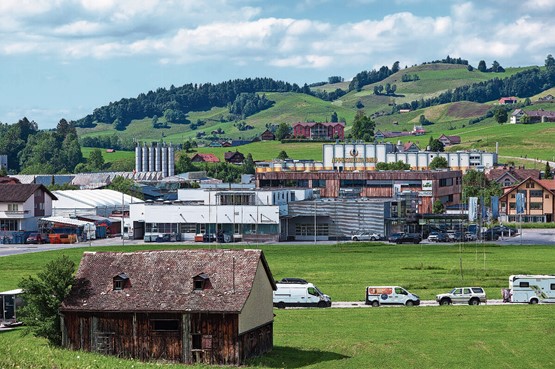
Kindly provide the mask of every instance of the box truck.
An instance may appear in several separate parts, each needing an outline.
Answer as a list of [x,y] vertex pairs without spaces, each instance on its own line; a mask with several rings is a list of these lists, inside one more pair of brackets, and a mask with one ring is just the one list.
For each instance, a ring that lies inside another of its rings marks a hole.
[[273,292],[273,305],[278,308],[282,309],[286,307],[318,307],[322,308],[331,306],[331,299],[328,295],[324,294],[314,285],[303,280],[299,280],[303,282],[298,283],[295,281],[294,283],[288,282],[283,283],[281,282],[276,283],[277,290]]
[[412,306],[420,304],[420,298],[416,295],[399,286],[367,286],[366,291],[365,304],[377,307],[381,305],[401,305]]
[[509,289],[502,289],[503,299],[504,302],[526,303],[532,304],[543,303],[555,303],[555,275],[511,275],[509,278]]

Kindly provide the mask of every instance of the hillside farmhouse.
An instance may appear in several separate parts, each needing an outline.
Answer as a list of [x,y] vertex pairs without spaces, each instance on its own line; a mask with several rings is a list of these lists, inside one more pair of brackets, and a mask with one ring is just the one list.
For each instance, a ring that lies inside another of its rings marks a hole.
[[242,365],[250,358],[271,351],[273,346],[273,314],[272,293],[276,286],[262,250],[201,250],[197,249],[130,252],[85,252],[76,275],[77,282],[60,307],[63,347],[146,361],[159,360],[191,364]]
[[220,162],[220,161],[214,154],[208,153],[197,153],[191,158],[191,162],[195,163],[202,162],[206,162],[213,163]]
[[448,146],[452,145],[459,144],[461,143],[461,139],[460,136],[448,136],[444,134],[442,134],[438,139],[444,146]]
[[530,123],[534,123],[555,122],[555,111],[535,110],[530,110],[526,111],[521,109],[515,109],[510,116],[510,123],[515,124]]

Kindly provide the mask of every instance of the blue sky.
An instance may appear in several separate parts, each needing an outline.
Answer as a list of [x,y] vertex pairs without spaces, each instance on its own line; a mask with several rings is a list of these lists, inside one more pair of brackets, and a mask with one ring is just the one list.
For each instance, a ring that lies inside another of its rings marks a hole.
[[496,59],[503,67],[543,65],[547,54],[555,54],[555,38],[553,34],[555,0],[484,0],[466,1],[440,0],[104,0],[0,0],[0,122],[12,124],[24,116],[39,123],[39,128],[53,128],[61,118],[80,119],[97,107],[161,87],[191,83],[218,82],[230,79],[250,77],[270,77],[300,84],[327,80],[328,76],[339,75],[349,80],[357,73],[399,61],[402,67],[450,56],[468,59],[475,67],[481,59],[489,65]]

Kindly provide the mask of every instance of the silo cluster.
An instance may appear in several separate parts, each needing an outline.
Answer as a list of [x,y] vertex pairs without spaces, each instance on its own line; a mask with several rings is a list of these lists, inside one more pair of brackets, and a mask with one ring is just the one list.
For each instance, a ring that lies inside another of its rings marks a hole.
[[135,172],[162,172],[163,177],[173,176],[175,174],[175,170],[174,166],[175,162],[174,157],[175,149],[171,144],[161,143],[157,143],[153,142],[150,146],[138,144],[135,148]]

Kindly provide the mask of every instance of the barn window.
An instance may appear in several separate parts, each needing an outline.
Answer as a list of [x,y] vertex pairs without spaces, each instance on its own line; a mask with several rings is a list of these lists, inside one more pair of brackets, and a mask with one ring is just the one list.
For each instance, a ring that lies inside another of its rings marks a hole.
[[153,320],[151,321],[152,325],[152,329],[155,331],[179,331],[179,320]]
[[192,334],[192,349],[194,350],[198,350],[202,349],[202,335],[200,334]]
[[113,290],[123,290],[126,286],[127,282],[129,281],[129,277],[124,273],[121,273],[113,277]]
[[193,289],[196,290],[201,290],[210,289],[211,285],[210,280],[208,275],[204,273],[202,273],[192,278],[194,279],[193,280]]

